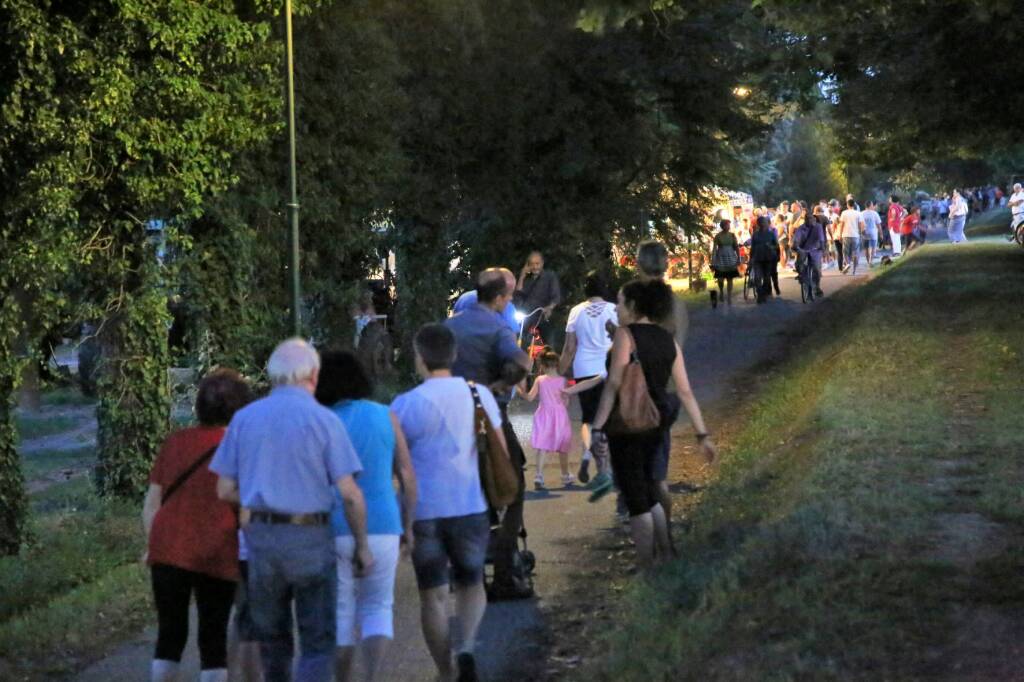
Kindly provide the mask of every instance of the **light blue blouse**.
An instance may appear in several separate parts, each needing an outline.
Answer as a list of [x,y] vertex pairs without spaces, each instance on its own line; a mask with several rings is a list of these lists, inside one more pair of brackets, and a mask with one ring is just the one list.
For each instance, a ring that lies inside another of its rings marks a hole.
[[[393,464],[396,439],[388,407],[369,400],[345,400],[331,408],[341,419],[362,465],[363,470],[356,480],[364,496],[367,513],[367,533],[373,535],[400,535],[402,531],[400,509],[393,483]],[[331,513],[331,524],[335,535],[352,535],[351,530],[345,517],[339,493],[335,490],[336,504]]]

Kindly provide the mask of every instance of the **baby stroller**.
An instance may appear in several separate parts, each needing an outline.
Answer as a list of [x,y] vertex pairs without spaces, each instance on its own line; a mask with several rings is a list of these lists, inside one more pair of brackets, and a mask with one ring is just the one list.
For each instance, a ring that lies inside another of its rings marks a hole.
[[[517,546],[512,558],[512,579],[519,597],[528,594],[533,595],[534,577],[536,562],[535,554],[528,548],[527,540],[528,534],[524,525],[520,530],[517,542]],[[510,598],[506,595],[498,592],[494,589],[494,556],[493,552],[501,526],[499,517],[495,511],[491,509],[491,523],[490,538],[485,563],[485,587],[489,601],[495,601]]]

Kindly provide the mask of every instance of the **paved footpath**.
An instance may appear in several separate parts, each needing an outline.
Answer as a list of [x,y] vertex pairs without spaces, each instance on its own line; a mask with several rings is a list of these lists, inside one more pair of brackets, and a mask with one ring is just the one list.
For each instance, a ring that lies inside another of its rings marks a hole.
[[[585,491],[553,489],[545,493],[528,492],[525,515],[530,547],[537,555],[537,599],[489,605],[477,645],[481,679],[490,681],[536,679],[544,665],[545,652],[552,636],[545,630],[544,605],[564,593],[572,576],[583,539],[589,539],[614,526],[614,495],[610,495],[597,504],[587,504]],[[818,303],[801,304],[798,285],[790,272],[782,274],[782,297],[760,306],[742,301],[742,280],[737,279],[733,307],[703,307],[691,313],[690,330],[685,349],[688,372],[699,401],[705,407],[722,397],[721,391],[730,379],[762,360],[777,347],[778,337],[796,317],[812,313]],[[419,631],[418,599],[410,563],[401,563],[396,586],[395,641],[389,651],[381,679],[391,681],[414,682],[436,680],[434,668]],[[77,682],[102,682],[147,679],[156,627],[143,631],[105,658],[71,678]],[[827,296],[850,284],[865,278],[842,275],[830,268],[824,272],[822,284]],[[531,425],[530,405],[514,406],[512,418],[521,440],[527,447]],[[194,619],[191,640],[183,664],[184,680],[198,679]],[[559,481],[557,462],[550,462],[544,474],[549,483]],[[571,459],[578,465],[579,447],[577,443]],[[528,485],[532,488],[533,466],[527,472]]]

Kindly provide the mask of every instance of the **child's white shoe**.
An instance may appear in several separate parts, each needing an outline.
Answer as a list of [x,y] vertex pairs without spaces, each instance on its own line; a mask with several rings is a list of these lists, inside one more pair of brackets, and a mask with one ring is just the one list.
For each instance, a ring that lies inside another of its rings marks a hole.
[[572,486],[575,482],[575,477],[571,474],[566,474],[562,476],[562,483],[563,487],[568,487]]

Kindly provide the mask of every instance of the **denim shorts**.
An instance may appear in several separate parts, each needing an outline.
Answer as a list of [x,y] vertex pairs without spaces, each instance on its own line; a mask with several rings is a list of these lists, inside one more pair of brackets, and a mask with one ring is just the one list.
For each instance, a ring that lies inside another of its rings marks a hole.
[[868,249],[872,249],[877,248],[878,244],[878,239],[870,239],[866,238],[861,240],[861,244],[863,248]]
[[484,567],[490,533],[490,520],[487,512],[463,516],[439,518],[416,521],[413,526],[415,543],[412,558],[419,589],[424,590],[448,585],[450,579],[459,587],[467,587],[482,583],[484,576]]

